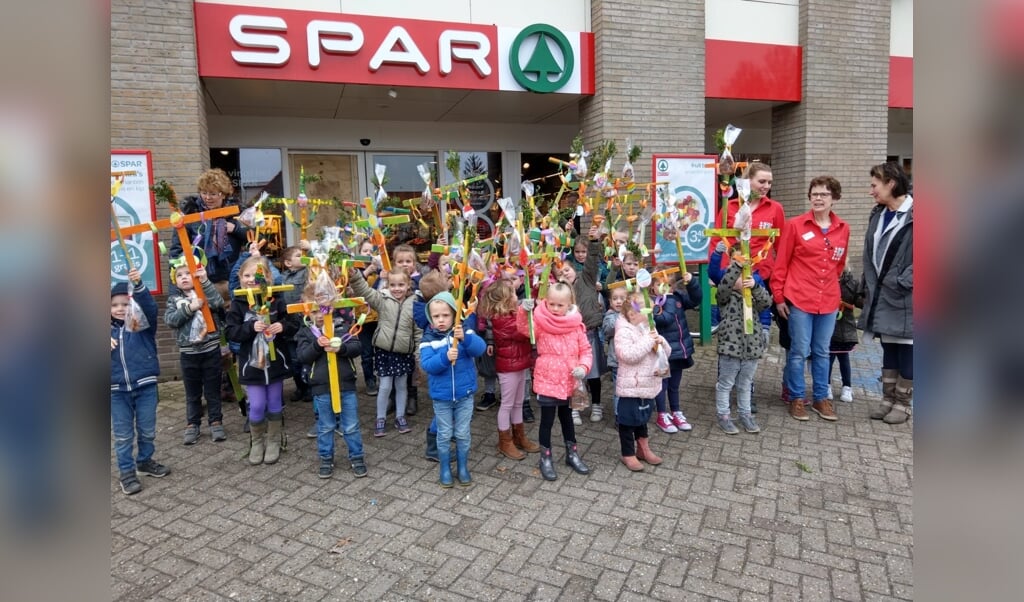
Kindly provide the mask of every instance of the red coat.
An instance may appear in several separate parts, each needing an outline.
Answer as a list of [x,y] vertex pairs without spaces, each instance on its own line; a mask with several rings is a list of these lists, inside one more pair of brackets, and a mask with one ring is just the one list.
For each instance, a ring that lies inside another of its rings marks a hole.
[[[533,317],[536,346],[538,354],[532,374],[533,389],[536,394],[563,400],[571,399],[576,382],[571,373],[576,366],[583,366],[586,372],[590,371],[592,360],[592,351],[581,316],[575,308],[564,316],[555,316],[548,310],[544,301],[540,299],[533,310]],[[517,326],[521,332],[528,333],[528,325],[525,311],[521,307],[517,313]]]
[[520,332],[517,327],[515,313],[505,316],[495,316],[490,319],[491,337],[494,347],[496,371],[500,373],[516,372],[533,367],[532,347],[528,335]]
[[841,297],[839,279],[846,263],[846,254],[850,233],[849,226],[834,213],[830,213],[831,223],[827,234],[823,234],[815,222],[811,211],[790,219],[784,227],[777,246],[778,251],[771,285],[774,302],[778,304],[787,300],[803,312],[814,314],[827,314],[838,310]]

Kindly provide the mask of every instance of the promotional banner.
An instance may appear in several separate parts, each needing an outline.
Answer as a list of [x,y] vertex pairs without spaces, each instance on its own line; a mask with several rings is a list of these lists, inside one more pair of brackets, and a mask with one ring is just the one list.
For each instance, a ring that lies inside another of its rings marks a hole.
[[[704,230],[713,227],[717,189],[715,163],[717,159],[714,155],[655,154],[652,158],[652,172],[655,182],[668,182],[659,186],[653,200],[653,213],[662,217],[670,211],[669,203],[673,201],[678,209],[678,218],[681,227],[685,227],[682,237],[682,247],[687,265],[708,262],[710,240],[704,234]],[[679,262],[677,247],[674,240],[665,240],[661,234],[663,220],[659,220],[652,229],[653,246],[656,255],[655,264],[675,265]]]
[[[146,150],[111,150],[111,200],[119,226],[123,228],[142,223],[150,222],[156,219],[155,199],[151,190],[153,184],[151,152]],[[151,232],[145,233],[125,236],[124,241],[132,264],[141,272],[143,281],[153,294],[162,293],[157,244]],[[111,273],[111,286],[119,282],[128,282],[129,263],[119,241],[114,237],[110,244]],[[124,174],[119,187],[115,181],[115,174]]]

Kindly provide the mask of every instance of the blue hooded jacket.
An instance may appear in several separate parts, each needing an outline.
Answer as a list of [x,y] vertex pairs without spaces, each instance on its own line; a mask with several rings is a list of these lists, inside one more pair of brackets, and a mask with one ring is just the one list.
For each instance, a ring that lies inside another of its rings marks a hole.
[[[449,361],[447,355],[449,348],[455,342],[451,331],[441,332],[431,326],[424,331],[420,346],[420,358],[421,366],[427,374],[431,400],[455,400],[474,395],[477,390],[477,373],[474,358],[481,356],[486,352],[486,342],[464,323],[464,340],[457,343],[459,355],[454,364]],[[456,305],[451,293],[443,292],[432,298],[431,302],[444,301],[454,310]]]

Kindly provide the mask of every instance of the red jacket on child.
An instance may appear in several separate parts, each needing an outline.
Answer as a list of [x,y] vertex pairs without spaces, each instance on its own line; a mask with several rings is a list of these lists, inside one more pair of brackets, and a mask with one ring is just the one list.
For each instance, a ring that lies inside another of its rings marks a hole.
[[533,367],[532,347],[528,335],[518,331],[516,314],[490,317],[491,336],[494,352],[496,371],[501,373],[516,372]]

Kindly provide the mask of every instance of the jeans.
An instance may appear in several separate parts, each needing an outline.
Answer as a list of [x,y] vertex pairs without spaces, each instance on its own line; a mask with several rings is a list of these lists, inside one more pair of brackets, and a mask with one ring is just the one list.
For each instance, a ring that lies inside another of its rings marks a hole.
[[[662,379],[662,389],[655,398],[657,406],[657,410],[659,413],[680,411],[679,390],[683,369],[684,359],[677,359],[675,360],[669,360],[670,369],[670,373],[669,377]],[[666,398],[667,400],[668,409],[666,409]]]
[[718,381],[716,385],[716,410],[719,416],[730,415],[730,393],[735,385],[737,391],[737,403],[739,414],[749,415],[751,411],[751,387],[758,364],[758,359],[744,360],[720,354],[719,359]]
[[618,405],[619,401],[619,397],[615,391],[617,382],[617,365],[610,368],[612,384],[613,384],[613,413],[617,416]]
[[202,421],[203,409],[202,399],[205,395],[208,412],[208,424],[222,422],[221,394],[222,360],[219,348],[200,354],[180,353],[180,362],[186,401],[186,417],[187,425],[200,425]]
[[133,457],[133,449],[137,435],[138,447],[137,463],[144,463],[152,459],[155,449],[154,443],[156,432],[156,411],[158,399],[157,385],[153,384],[131,391],[111,391],[111,419],[115,451],[121,478],[135,473],[136,461]]
[[437,442],[449,442],[454,435],[456,442],[456,451],[463,453],[468,452],[470,445],[470,424],[474,409],[474,397],[470,395],[453,401],[449,400],[432,400],[437,426]]
[[830,343],[836,321],[836,312],[821,314],[809,314],[790,304],[790,315],[788,321],[790,343],[784,375],[784,381],[790,393],[790,399],[806,399],[805,374],[804,366],[807,356],[811,355],[811,371],[813,386],[813,401],[825,400],[828,394],[829,378],[829,365]]
[[[358,414],[356,391],[347,390],[341,391],[342,403],[340,418],[340,428],[347,447],[349,460],[364,457]],[[321,458],[334,458],[334,431],[339,428],[331,403],[331,394],[314,395],[314,405],[317,416],[317,443],[318,453]]]

